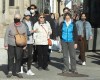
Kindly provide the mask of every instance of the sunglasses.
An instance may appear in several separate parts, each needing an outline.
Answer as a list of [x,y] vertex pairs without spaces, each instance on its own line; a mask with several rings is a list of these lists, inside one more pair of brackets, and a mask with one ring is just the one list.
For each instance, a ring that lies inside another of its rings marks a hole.
[[44,17],[39,17],[42,18],[46,18]]

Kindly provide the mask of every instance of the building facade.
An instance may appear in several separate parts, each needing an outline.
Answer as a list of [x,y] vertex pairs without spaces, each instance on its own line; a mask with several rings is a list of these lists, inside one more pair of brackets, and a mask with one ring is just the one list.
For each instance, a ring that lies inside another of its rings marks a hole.
[[16,13],[20,13],[23,18],[24,11],[28,8],[27,7],[31,6],[30,5],[30,0],[0,0],[0,37],[4,37],[4,36],[6,29],[6,28],[8,25],[9,24],[13,21],[14,15]]
[[20,13],[23,18],[24,12],[27,8],[28,6],[29,8],[30,4],[34,4],[37,5],[39,12],[43,12],[46,8],[50,10],[50,12],[57,14],[57,18],[58,16],[58,10],[60,10],[60,15],[61,14],[63,13],[64,4],[63,0],[61,3],[60,1],[60,9],[58,7],[58,1],[60,0],[0,0],[0,20],[1,18],[0,23],[0,37],[4,37],[5,29],[6,31],[6,26],[12,22],[14,17],[15,12],[16,13]]
[[30,5],[30,1],[28,0],[0,0],[0,19],[4,19],[0,21],[0,23],[6,22],[7,23],[11,23],[9,22],[13,20],[13,18],[14,14],[18,12],[19,14],[20,12],[21,16],[23,16],[25,9]]

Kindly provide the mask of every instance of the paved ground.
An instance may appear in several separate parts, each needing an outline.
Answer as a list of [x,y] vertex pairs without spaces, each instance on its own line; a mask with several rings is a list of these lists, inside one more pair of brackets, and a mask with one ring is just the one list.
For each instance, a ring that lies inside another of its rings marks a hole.
[[50,71],[38,71],[35,66],[36,65],[32,65],[32,71],[37,75],[33,76],[27,76],[26,73],[23,74],[24,78],[22,79],[18,79],[17,77],[13,76],[12,78],[8,79],[6,78],[7,68],[7,53],[5,49],[4,51],[3,44],[3,39],[0,39],[0,66],[1,64],[0,69],[0,80],[100,80],[100,52],[92,53],[94,52],[87,52],[86,54],[87,60],[87,64],[86,66],[82,66],[78,64],[77,65],[77,69],[79,73],[88,75],[90,77],[72,77],[60,76],[56,74],[61,73],[62,65],[63,67],[62,60],[62,53],[55,52],[51,53],[51,64],[49,64],[49,67]]

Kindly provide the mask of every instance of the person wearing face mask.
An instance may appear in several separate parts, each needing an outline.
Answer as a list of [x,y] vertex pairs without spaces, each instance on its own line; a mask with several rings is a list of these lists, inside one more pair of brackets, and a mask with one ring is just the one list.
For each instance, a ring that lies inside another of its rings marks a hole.
[[81,19],[76,22],[76,26],[78,31],[78,46],[80,51],[79,60],[80,60],[82,65],[86,65],[86,62],[85,53],[87,49],[87,45],[88,41],[92,39],[92,31],[91,24],[87,21],[86,20],[86,14],[84,13],[83,12],[80,16]]
[[[33,4],[30,6],[30,14],[31,12],[30,21],[31,21],[33,25],[38,21],[38,16],[39,14],[37,10],[37,6]],[[37,63],[37,54],[36,45],[33,46],[34,50],[33,57],[33,62]]]
[[7,48],[8,52],[8,73],[7,77],[10,78],[13,74],[12,72],[14,64],[15,61],[15,73],[17,77],[22,78],[23,78],[22,74],[20,74],[21,66],[22,53],[24,48],[26,47],[22,46],[24,47],[20,46],[22,47],[16,45],[15,39],[15,35],[17,34],[16,28],[18,30],[19,34],[25,34],[27,37],[27,33],[26,26],[20,21],[21,17],[20,14],[16,13],[18,14],[15,14],[14,18],[14,22],[7,27],[4,39],[4,46],[6,50]]
[[30,21],[31,19],[33,26],[34,24],[35,23],[38,21],[38,15],[37,11],[38,13],[36,5],[32,4],[30,7],[30,14],[31,12]]

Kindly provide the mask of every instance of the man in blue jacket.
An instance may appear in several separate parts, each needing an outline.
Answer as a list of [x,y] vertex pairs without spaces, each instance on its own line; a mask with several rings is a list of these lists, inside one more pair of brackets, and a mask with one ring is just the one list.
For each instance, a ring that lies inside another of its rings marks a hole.
[[81,20],[80,20],[76,22],[76,26],[78,31],[78,44],[80,52],[79,58],[81,62],[82,65],[86,65],[86,61],[85,54],[87,47],[88,40],[91,40],[92,38],[92,33],[91,24],[87,21],[86,20],[86,14],[84,13],[82,13],[80,17],[81,17]]

